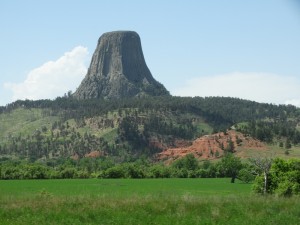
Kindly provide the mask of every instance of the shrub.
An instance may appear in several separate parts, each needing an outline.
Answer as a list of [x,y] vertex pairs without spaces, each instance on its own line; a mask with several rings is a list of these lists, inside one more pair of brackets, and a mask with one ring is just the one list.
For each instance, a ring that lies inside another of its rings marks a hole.
[[254,179],[255,178],[249,169],[244,168],[240,170],[238,174],[238,179],[239,179],[244,182],[247,183],[252,182]]
[[75,168],[66,168],[60,172],[60,177],[64,179],[77,178],[77,172]]
[[280,182],[277,187],[275,193],[280,196],[288,197],[292,196],[293,192],[293,183],[287,180],[283,181],[285,182]]
[[105,172],[105,178],[125,178],[125,173],[122,167],[120,166],[113,166],[115,167],[108,168]]
[[[298,195],[300,192],[300,160],[298,159],[282,160],[284,159],[275,159],[272,164],[268,178],[268,184],[267,193],[274,193],[280,196],[284,196],[286,197],[294,195]],[[253,190],[258,193],[262,193],[263,186],[264,184],[263,175],[256,177],[253,187]]]

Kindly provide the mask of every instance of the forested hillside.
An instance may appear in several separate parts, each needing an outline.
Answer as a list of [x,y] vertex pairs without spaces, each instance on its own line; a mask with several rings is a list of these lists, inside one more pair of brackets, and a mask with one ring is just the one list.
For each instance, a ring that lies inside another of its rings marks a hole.
[[2,158],[23,158],[31,161],[42,160],[50,160],[62,158],[75,158],[90,157],[89,153],[97,152],[97,156],[109,157],[118,162],[128,162],[142,157],[154,158],[155,154],[169,147],[176,147],[179,140],[189,142],[203,135],[224,131],[233,127],[244,134],[268,143],[277,143],[289,147],[300,144],[300,109],[293,106],[265,104],[235,98],[215,97],[173,97],[169,96],[157,97],[133,98],[118,100],[103,100],[99,99],[83,100],[76,100],[69,94],[64,97],[60,97],[55,100],[19,101],[0,108],[0,154]]

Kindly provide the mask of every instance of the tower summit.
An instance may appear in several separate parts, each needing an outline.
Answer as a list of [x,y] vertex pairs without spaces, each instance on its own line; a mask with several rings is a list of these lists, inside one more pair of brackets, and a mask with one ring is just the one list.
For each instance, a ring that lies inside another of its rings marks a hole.
[[149,96],[169,95],[169,93],[163,85],[154,79],[146,64],[142,50],[140,38],[136,32],[132,31],[117,31],[105,33],[99,38],[97,46],[92,58],[87,74],[74,94],[74,97],[79,99],[102,98],[108,99],[134,97],[151,95]]

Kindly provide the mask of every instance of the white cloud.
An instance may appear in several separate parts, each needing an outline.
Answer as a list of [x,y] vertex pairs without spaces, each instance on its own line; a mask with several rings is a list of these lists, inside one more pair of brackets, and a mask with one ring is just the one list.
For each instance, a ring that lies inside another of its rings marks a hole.
[[231,73],[212,76],[208,76],[200,77],[189,80],[180,88],[170,92],[174,95],[183,96],[213,96],[236,97],[255,101],[259,102],[279,104],[292,104],[300,107],[300,79],[295,77],[280,76],[275,74],[265,73],[248,73],[234,72],[236,73]]
[[51,61],[47,62],[39,67],[34,69],[29,72],[25,81],[21,83],[4,83],[5,88],[10,89],[13,93],[12,101],[20,99],[24,100],[25,99],[35,100],[40,99],[53,99],[64,94],[70,90],[74,91],[76,87],[78,87],[81,81],[85,75],[87,70],[85,63],[88,55],[88,51],[87,48],[81,46],[77,46],[69,52],[63,53],[65,54],[55,61]]

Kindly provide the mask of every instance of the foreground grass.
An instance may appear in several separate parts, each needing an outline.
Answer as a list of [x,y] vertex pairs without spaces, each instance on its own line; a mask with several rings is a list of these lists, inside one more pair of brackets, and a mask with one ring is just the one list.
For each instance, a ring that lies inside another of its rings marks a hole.
[[143,197],[137,196],[129,198],[122,198],[100,197],[96,198],[84,197],[70,197],[62,198],[45,196],[32,199],[1,201],[0,220],[1,224],[298,224],[300,218],[299,211],[299,199],[250,198],[248,197],[195,197],[187,195],[185,196],[147,196]]
[[[53,184],[47,189],[43,186],[52,181],[23,181],[14,183],[14,181],[0,181],[1,192],[0,199],[0,224],[299,224],[300,218],[300,198],[282,198],[255,196],[250,194],[250,186],[239,183],[235,184],[230,184],[228,179],[162,179],[160,180],[52,180]],[[7,187],[17,187],[13,190],[8,190]]]

